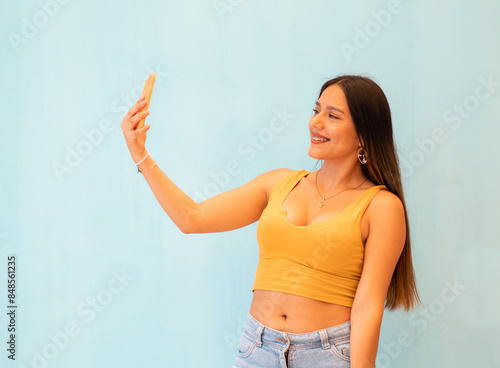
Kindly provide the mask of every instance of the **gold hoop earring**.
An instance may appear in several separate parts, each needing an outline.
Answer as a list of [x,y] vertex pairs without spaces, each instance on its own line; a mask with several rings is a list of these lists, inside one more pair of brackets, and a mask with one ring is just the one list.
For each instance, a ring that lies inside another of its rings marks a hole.
[[362,165],[367,163],[367,153],[364,149],[364,148],[360,146],[358,152],[358,158]]

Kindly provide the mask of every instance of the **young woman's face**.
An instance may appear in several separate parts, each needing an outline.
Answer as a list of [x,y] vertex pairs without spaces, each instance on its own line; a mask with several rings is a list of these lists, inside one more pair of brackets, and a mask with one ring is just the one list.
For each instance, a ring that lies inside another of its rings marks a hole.
[[[309,122],[309,126],[311,142],[308,152],[309,156],[313,158],[322,160],[357,159],[357,153],[360,143],[356,133],[355,127],[350,114],[345,96],[341,88],[336,85],[332,85],[326,88],[315,105],[312,117]],[[329,140],[323,141],[314,140],[319,135]]]

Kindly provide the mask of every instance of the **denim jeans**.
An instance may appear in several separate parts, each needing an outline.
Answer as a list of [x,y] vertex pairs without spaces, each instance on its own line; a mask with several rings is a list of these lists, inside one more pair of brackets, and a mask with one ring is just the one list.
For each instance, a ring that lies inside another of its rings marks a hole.
[[331,327],[307,333],[297,334],[275,330],[262,324],[249,313],[238,348],[238,355],[232,368],[350,368],[350,321]]

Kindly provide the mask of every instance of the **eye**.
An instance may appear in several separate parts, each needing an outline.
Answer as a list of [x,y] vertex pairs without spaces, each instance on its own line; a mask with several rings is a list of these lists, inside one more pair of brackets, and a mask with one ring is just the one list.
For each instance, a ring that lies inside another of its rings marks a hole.
[[319,110],[318,112],[316,108],[313,108],[313,114],[318,114],[319,112]]
[[330,114],[329,117],[332,118],[337,119],[339,118],[335,116]]

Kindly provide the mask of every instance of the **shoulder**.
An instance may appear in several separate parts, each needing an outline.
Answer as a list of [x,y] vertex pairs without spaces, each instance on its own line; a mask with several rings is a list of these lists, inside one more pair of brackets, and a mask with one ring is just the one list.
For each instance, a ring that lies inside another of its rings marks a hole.
[[369,211],[376,214],[388,214],[399,215],[404,214],[404,208],[403,203],[399,197],[395,194],[384,188],[383,188],[375,194],[368,207],[367,212]]
[[395,230],[395,226],[401,230],[406,227],[405,210],[402,200],[395,194],[383,188],[377,192],[372,199],[366,211],[367,218],[369,223],[370,230],[375,226],[377,227],[386,228],[386,230]]
[[374,197],[372,201],[373,206],[376,207],[399,209],[403,209],[403,203],[399,197],[395,194],[391,192],[386,188],[382,187]]
[[301,170],[294,170],[287,168],[277,168],[279,169],[274,169],[266,172],[258,176],[265,180],[275,184],[282,180],[288,175],[293,172],[298,172]]
[[279,169],[274,169],[266,172],[258,176],[256,179],[260,182],[264,189],[268,198],[270,194],[275,187],[279,183],[288,175],[292,172],[298,170],[294,170],[286,168],[277,168]]

